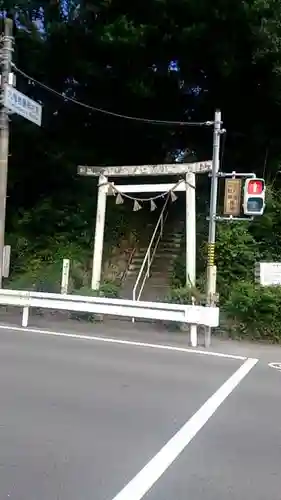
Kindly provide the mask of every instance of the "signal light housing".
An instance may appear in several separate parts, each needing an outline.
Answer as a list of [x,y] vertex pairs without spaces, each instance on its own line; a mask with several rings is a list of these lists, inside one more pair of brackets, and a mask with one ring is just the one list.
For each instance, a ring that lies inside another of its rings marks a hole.
[[265,192],[266,188],[264,179],[260,178],[253,178],[249,179],[246,179],[244,187],[243,206],[243,210],[245,215],[249,215],[256,216],[263,215],[265,207]]

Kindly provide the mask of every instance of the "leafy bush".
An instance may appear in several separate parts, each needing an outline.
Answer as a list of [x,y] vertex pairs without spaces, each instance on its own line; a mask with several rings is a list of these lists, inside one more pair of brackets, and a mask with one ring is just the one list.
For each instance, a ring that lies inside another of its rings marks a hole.
[[[202,293],[195,287],[180,287],[176,288],[172,288],[170,292],[166,298],[166,302],[177,304],[192,304],[196,305],[201,304],[205,301]],[[163,323],[168,329],[173,331],[178,330],[187,331],[188,326],[184,324],[164,321]]]
[[186,264],[185,259],[186,261],[185,253],[183,256],[182,252],[175,260],[173,268],[173,273],[172,277],[171,282],[172,287],[176,289],[183,288],[186,280]]
[[79,295],[86,296],[99,297],[118,298],[119,294],[119,288],[115,283],[109,282],[105,282],[100,285],[100,287],[98,290],[94,290],[87,286],[84,286],[80,288],[73,291],[74,294]]
[[[118,298],[119,294],[119,287],[114,283],[109,282],[105,282],[100,286],[99,290],[93,290],[90,288],[85,286],[73,292],[74,294],[79,295],[93,297],[99,297]],[[91,322],[97,321],[101,316],[93,313],[73,311],[69,314],[71,319],[82,320],[86,321]]]
[[62,267],[62,263],[54,263],[45,265],[44,266],[42,262],[38,262],[38,266],[34,266],[33,268],[28,270],[24,273],[14,277],[7,283],[10,288],[21,290],[27,290],[41,292],[56,293],[60,293]]
[[280,261],[281,235],[281,227],[280,223],[281,217],[281,201],[280,192],[276,191],[273,186],[267,186],[266,193],[266,210],[262,217],[256,217],[249,227],[250,232],[258,243],[261,260],[268,261]]
[[120,291],[120,287],[114,283],[105,281],[105,282],[101,284],[99,291],[99,296],[103,297],[112,298],[118,298],[119,296]]
[[[251,224],[242,222],[236,223],[225,223],[221,222],[218,226],[216,248],[215,252],[217,269],[217,289],[220,295],[221,304],[228,297],[232,284],[242,279],[250,281],[254,278],[254,263],[260,259],[259,245],[249,230]],[[207,246],[206,239],[203,244],[199,245],[196,264],[198,277],[196,285],[200,290],[205,289],[206,283]],[[183,288],[185,285],[185,272],[186,260],[185,253],[181,253],[175,261],[172,282],[172,288]]]
[[254,270],[255,262],[259,260],[259,248],[257,243],[249,231],[249,224],[241,222],[237,223],[219,223],[218,228],[216,251],[216,260],[218,272],[217,276],[218,286],[218,290],[221,304],[228,296],[234,284],[241,281],[252,281],[254,278]]
[[223,310],[226,316],[227,324],[226,322],[228,332],[233,336],[242,338],[248,337],[249,339],[262,340],[277,343],[281,342],[281,287],[263,287],[250,282],[243,281],[234,285],[230,293],[228,298],[225,302]]
[[204,297],[202,293],[195,287],[178,287],[180,288],[175,288],[171,289],[170,294],[167,296],[166,301],[168,302],[180,304],[191,304],[194,300],[195,298],[195,303],[201,303],[204,301]]

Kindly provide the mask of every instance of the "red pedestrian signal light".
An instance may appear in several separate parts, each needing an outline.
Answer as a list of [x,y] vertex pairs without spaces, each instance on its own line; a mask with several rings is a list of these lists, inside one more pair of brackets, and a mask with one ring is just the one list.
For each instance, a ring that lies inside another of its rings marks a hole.
[[265,205],[265,192],[266,188],[264,179],[256,178],[252,178],[250,179],[246,179],[244,187],[243,210],[245,215],[251,215],[253,216],[258,215],[262,215],[264,211]]
[[264,188],[264,180],[258,179],[250,179],[248,183],[247,188],[248,194],[255,195],[259,195],[263,192]]

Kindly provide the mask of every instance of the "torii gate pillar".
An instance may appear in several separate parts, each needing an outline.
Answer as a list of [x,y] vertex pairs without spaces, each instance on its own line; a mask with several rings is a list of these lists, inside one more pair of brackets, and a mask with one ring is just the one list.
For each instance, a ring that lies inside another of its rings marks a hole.
[[99,178],[96,219],[93,257],[91,285],[92,290],[98,290],[100,285],[102,266],[103,249],[104,239],[105,220],[106,210],[106,206],[108,186],[107,184],[108,180],[106,176],[100,174]]
[[186,284],[194,286],[196,281],[196,195],[195,174],[192,172],[186,174],[186,241]]

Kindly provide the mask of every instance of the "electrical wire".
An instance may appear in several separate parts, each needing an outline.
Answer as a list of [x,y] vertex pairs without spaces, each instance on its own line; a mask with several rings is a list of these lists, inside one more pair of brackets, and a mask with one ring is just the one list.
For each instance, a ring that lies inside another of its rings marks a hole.
[[157,125],[184,126],[209,126],[213,125],[213,121],[198,122],[184,121],[172,121],[158,120],[125,115],[117,113],[107,110],[89,105],[71,97],[69,97],[50,87],[36,79],[32,77],[20,69],[14,64],[12,65],[16,72],[48,91],[61,98],[65,100],[69,101],[86,109],[99,113],[117,118],[138,122]]

